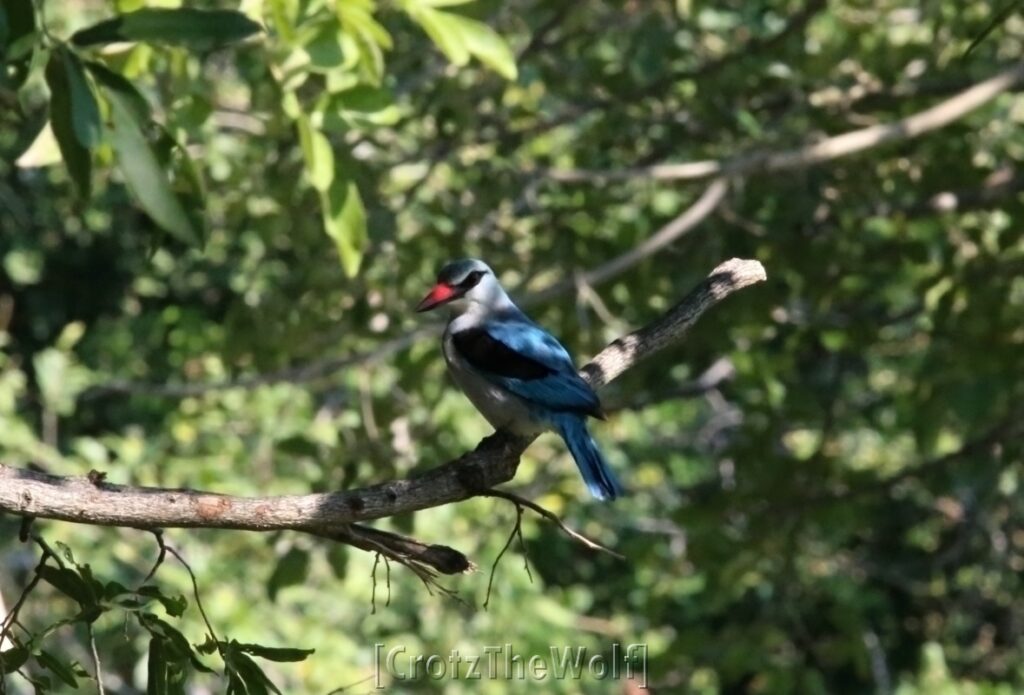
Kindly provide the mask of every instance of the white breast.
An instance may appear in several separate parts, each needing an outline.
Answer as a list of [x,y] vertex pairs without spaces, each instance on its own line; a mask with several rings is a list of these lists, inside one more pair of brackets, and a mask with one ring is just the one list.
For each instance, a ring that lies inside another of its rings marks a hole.
[[538,422],[532,417],[528,408],[519,397],[491,383],[474,371],[457,352],[451,340],[451,323],[443,336],[443,351],[449,370],[458,386],[490,424],[497,429],[505,429],[524,434],[533,433],[544,429],[544,425]]

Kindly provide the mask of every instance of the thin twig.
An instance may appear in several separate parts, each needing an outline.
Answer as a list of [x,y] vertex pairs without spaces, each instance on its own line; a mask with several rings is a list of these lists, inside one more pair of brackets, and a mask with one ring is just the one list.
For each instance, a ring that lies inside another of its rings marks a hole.
[[8,614],[0,624],[0,645],[8,638],[13,639],[13,635],[9,635],[11,627],[16,623],[18,615],[21,609],[29,595],[35,588],[41,580],[40,571],[50,557],[56,558],[52,551],[45,548],[34,570],[32,578],[25,587]]
[[536,503],[517,494],[501,490],[492,489],[481,493],[481,496],[500,498],[511,502],[518,507],[525,507],[550,521],[560,528],[565,534],[589,548],[606,553],[621,560],[627,560],[624,556],[609,548],[588,538],[565,524],[557,515]]
[[92,623],[87,623],[86,629],[94,666],[95,678],[97,689],[97,695],[105,695],[105,690],[102,675],[102,670],[100,658],[97,647]]
[[503,556],[507,552],[513,541],[520,532],[520,528],[522,519],[522,508],[517,504],[516,509],[517,517],[513,528],[501,550],[495,558],[490,573],[487,588],[485,600],[482,607],[487,610],[489,606],[496,570]]
[[167,547],[164,541],[162,529],[151,529],[150,532],[154,535],[159,547],[159,552],[156,560],[152,568],[142,581],[140,585],[144,585],[152,578],[163,563],[166,557],[167,551]]
[[166,550],[176,557],[189,574],[193,589],[193,593],[196,605],[207,628],[209,636],[217,646],[218,652],[222,652],[221,643],[217,637],[212,625],[203,607],[199,591],[198,583],[195,574],[187,561],[171,546],[165,545]]
[[525,540],[523,535],[521,522],[522,518],[522,508],[517,505],[517,520],[516,529],[519,542],[525,570],[531,585],[533,582],[533,578],[526,547]]
[[375,553],[374,562],[371,571],[371,580],[372,584],[371,589],[371,615],[376,614],[376,600],[377,578],[377,570],[381,557],[381,552]]
[[356,686],[361,685],[375,678],[376,674],[371,674],[371,675],[354,682],[334,689],[328,692],[327,695],[339,695],[348,691]]

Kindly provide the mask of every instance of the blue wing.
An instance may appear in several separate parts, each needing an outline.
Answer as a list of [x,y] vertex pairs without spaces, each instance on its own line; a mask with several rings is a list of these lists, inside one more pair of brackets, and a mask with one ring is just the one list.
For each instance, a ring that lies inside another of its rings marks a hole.
[[558,412],[576,412],[601,416],[599,400],[588,384],[579,377],[568,352],[555,338],[535,324],[524,319],[488,321],[481,326],[458,332],[452,336],[454,347],[483,377],[536,406]]

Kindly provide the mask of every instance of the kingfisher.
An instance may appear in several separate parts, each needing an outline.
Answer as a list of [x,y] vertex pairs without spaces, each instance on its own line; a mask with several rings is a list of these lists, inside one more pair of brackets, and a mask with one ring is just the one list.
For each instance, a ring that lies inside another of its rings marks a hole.
[[443,334],[442,347],[447,366],[458,386],[493,427],[524,435],[552,429],[561,435],[574,459],[591,494],[601,500],[613,500],[624,492],[587,428],[587,416],[605,419],[598,397],[589,384],[579,376],[570,355],[560,342],[529,318],[513,303],[488,265],[477,259],[453,260],[442,267],[432,291],[417,305],[416,312],[424,312],[446,305],[450,311],[450,319]]

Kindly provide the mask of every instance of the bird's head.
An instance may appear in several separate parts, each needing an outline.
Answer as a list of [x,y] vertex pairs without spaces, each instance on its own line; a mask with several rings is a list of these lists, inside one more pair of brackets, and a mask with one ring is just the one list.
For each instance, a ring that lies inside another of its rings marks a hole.
[[435,286],[416,308],[417,312],[428,311],[447,304],[454,313],[463,313],[476,305],[483,309],[493,308],[508,299],[493,272],[488,265],[478,259],[462,259],[448,262],[438,274]]

